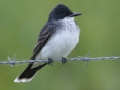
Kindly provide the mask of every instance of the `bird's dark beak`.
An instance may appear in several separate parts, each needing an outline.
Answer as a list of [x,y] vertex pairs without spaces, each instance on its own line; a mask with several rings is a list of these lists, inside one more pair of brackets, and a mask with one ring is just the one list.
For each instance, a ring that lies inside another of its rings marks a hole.
[[74,12],[74,13],[69,16],[69,17],[73,17],[78,16],[83,14],[80,12]]

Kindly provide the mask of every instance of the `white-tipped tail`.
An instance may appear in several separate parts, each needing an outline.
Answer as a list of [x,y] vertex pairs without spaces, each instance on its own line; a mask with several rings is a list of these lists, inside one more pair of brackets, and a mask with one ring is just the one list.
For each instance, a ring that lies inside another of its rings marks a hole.
[[32,80],[37,72],[39,70],[44,67],[47,63],[45,63],[34,68],[30,68],[33,66],[33,62],[32,64],[29,64],[27,68],[22,72],[23,73],[19,75],[21,76],[19,76],[13,81],[18,83],[23,82],[28,82]]
[[33,78],[33,77],[28,79],[26,78],[19,79],[18,77],[13,81],[17,83],[24,82],[28,82],[32,80]]

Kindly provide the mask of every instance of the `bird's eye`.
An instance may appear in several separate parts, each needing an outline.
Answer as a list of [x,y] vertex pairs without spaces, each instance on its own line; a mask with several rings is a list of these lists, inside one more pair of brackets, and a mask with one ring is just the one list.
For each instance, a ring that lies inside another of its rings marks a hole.
[[64,16],[68,15],[66,14],[68,13],[63,13]]

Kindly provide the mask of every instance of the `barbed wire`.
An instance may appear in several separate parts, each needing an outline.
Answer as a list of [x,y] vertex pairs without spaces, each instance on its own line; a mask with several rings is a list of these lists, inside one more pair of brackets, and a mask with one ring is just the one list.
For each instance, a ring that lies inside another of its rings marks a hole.
[[[84,62],[92,61],[105,60],[115,60],[120,59],[120,56],[115,56],[103,57],[89,58],[89,52],[86,57],[78,56],[80,57],[74,58],[66,58],[68,62],[69,61],[86,61]],[[7,64],[11,66],[11,67],[17,64],[20,64],[34,62],[48,62],[48,60],[30,60],[18,61],[14,60],[16,59],[16,55],[15,54],[13,58],[8,57],[8,61],[7,62],[5,61],[1,61],[0,64]],[[54,62],[60,62],[63,60],[54,60]],[[88,63],[87,62],[87,64],[88,64]]]

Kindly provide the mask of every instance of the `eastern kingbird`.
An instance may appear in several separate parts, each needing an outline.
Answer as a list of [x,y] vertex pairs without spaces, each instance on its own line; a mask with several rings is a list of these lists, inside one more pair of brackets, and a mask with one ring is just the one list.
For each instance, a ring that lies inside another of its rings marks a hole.
[[59,4],[50,12],[48,20],[44,27],[42,29],[40,33],[38,38],[37,43],[35,46],[33,54],[31,58],[31,60],[39,60],[48,59],[49,62],[42,63],[38,62],[33,63],[29,63],[27,68],[13,81],[16,82],[28,82],[33,79],[34,76],[38,70],[39,70],[49,63],[50,65],[52,62],[52,60],[60,60],[62,57],[62,63],[64,64],[66,61],[66,59],[65,59],[68,55],[73,49],[79,41],[80,30],[78,26],[74,20],[74,17],[77,16],[81,15],[81,13],[75,12],[74,13],[66,6],[62,4]]

